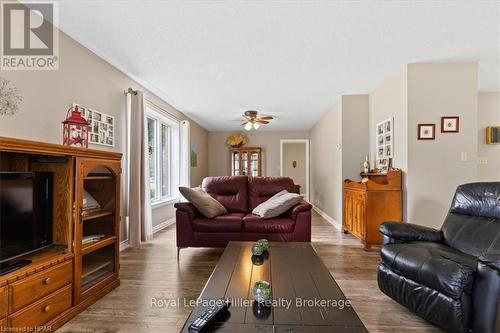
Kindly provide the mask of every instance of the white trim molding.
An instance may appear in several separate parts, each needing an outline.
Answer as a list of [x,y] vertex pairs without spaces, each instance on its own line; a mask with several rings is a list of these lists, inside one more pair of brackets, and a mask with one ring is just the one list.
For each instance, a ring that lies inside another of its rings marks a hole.
[[283,176],[283,145],[286,143],[305,143],[306,149],[306,181],[305,196],[304,198],[308,203],[310,198],[309,192],[310,193],[309,187],[310,181],[310,164],[309,143],[309,139],[281,139],[280,142],[280,176]]
[[121,252],[125,250],[130,247],[129,241],[130,240],[126,239],[120,242],[119,251]]
[[317,207],[318,206],[313,205],[313,209],[322,217],[328,222],[340,231],[342,231],[342,224],[331,217],[323,211]]
[[158,232],[175,223],[176,219],[177,218],[173,217],[157,225],[153,226],[153,234],[157,233]]

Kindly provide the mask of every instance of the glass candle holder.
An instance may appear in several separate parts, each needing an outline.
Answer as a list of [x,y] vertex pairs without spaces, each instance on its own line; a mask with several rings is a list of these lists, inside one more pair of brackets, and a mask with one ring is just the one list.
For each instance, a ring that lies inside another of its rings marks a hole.
[[272,292],[271,285],[268,281],[257,281],[254,286],[252,292],[252,294],[255,300],[260,303],[264,303],[267,301],[271,300],[272,296]]

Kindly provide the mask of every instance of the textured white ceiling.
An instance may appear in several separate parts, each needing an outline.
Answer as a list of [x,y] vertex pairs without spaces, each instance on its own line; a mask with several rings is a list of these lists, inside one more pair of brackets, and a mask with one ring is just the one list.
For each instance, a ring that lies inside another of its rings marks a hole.
[[60,1],[60,26],[63,31],[132,77],[137,78],[151,90],[210,130],[231,130],[240,128],[237,116],[249,108],[275,115],[279,118],[264,128],[268,130],[299,130],[309,128],[333,105],[337,95],[368,93],[388,76],[406,64],[416,62],[475,61],[479,63],[479,90],[500,90],[499,73],[499,1],[493,1],[260,1]]

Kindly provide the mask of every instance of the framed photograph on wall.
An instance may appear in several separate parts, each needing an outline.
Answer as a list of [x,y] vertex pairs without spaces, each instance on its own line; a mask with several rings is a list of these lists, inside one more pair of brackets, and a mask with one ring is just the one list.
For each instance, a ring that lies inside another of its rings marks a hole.
[[92,109],[76,103],[73,103],[73,108],[78,105],[81,111],[82,117],[90,122],[89,143],[107,146],[114,147],[114,137],[115,125],[116,125],[114,116],[109,115]]
[[418,124],[418,140],[434,140],[435,138],[435,124]]
[[375,166],[382,172],[387,172],[389,164],[389,159],[393,158],[394,150],[394,123],[393,118],[391,117],[381,122],[377,123],[376,128],[376,161]]
[[441,118],[441,133],[458,133],[459,131],[459,117],[457,116],[446,116]]

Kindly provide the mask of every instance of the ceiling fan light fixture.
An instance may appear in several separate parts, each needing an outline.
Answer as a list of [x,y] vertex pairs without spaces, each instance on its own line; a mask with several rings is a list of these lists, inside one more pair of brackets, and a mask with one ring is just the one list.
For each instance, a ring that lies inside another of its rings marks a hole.
[[256,131],[260,126],[260,124],[256,122],[254,124],[253,122],[253,127]]
[[247,122],[244,127],[245,130],[250,131],[252,128],[252,124],[251,122]]

